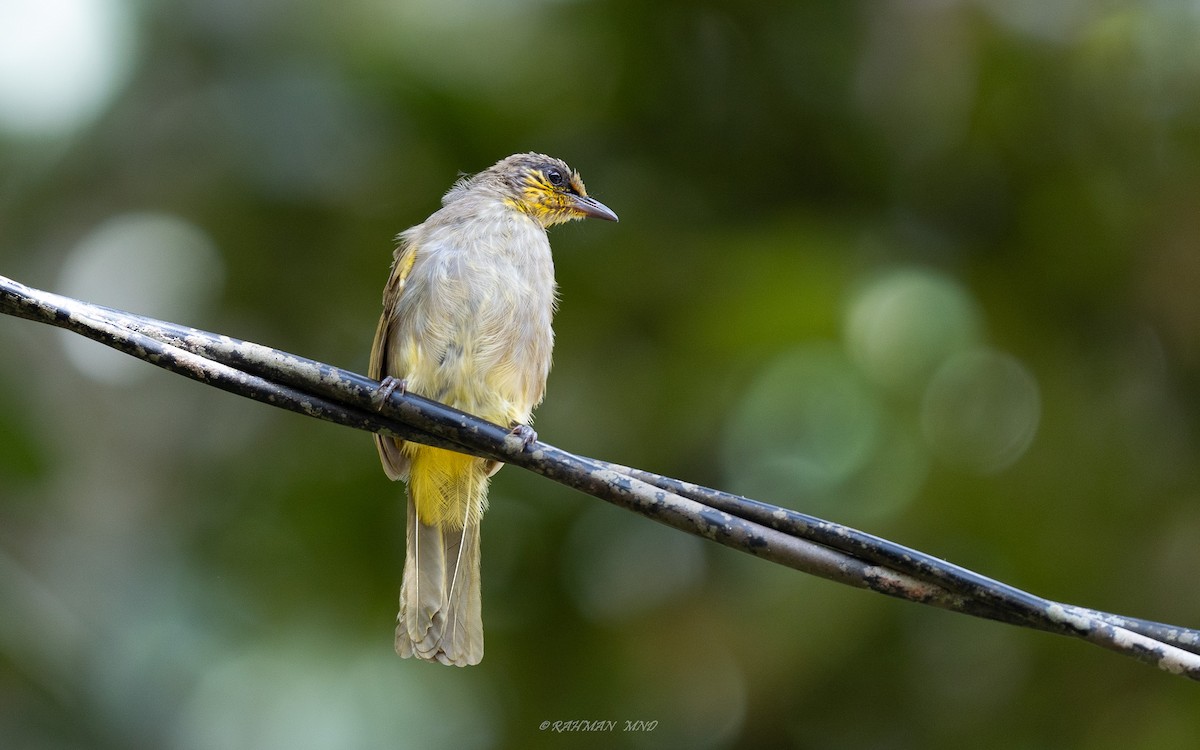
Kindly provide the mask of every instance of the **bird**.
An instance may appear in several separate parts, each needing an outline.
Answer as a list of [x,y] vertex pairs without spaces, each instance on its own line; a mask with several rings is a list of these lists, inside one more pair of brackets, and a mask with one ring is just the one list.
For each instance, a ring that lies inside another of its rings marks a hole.
[[[369,373],[386,395],[396,388],[429,398],[512,429],[527,445],[537,437],[530,427],[533,409],[542,401],[551,364],[554,336],[551,324],[558,298],[547,228],[587,217],[617,222],[614,211],[588,195],[580,175],[560,159],[537,153],[518,153],[472,176],[461,177],[444,195],[441,206],[423,222],[399,234],[371,352]],[[480,575],[480,522],[486,509],[489,480],[500,468],[500,463],[387,436],[374,436],[385,475],[407,483],[406,549],[394,646],[398,655],[463,667],[480,663],[483,653]]]

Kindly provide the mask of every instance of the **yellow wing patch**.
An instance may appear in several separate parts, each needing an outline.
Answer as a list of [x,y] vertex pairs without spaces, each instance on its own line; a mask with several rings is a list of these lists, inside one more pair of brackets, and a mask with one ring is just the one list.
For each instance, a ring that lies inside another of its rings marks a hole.
[[[383,309],[372,346],[368,374],[372,378],[379,380],[390,373],[386,372],[392,328],[395,324],[395,318],[392,312],[404,291],[406,280],[415,262],[416,248],[415,244],[402,244],[398,249],[390,277],[385,287],[383,298]],[[386,474],[393,480],[407,478],[409,461],[402,451],[402,441],[376,434],[374,438]]]
[[368,375],[377,380],[390,373],[386,373],[387,349],[394,317],[391,313],[403,292],[407,278],[414,264],[417,250],[416,244],[403,244],[398,250],[389,279],[384,289],[383,302],[383,310],[376,331],[371,352]]

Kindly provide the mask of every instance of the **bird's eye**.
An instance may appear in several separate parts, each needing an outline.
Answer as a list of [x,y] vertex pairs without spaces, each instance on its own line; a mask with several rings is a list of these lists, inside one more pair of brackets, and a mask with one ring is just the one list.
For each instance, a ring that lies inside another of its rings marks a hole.
[[555,168],[550,168],[545,171],[545,175],[548,181],[554,186],[562,186],[565,181],[563,173],[559,170]]

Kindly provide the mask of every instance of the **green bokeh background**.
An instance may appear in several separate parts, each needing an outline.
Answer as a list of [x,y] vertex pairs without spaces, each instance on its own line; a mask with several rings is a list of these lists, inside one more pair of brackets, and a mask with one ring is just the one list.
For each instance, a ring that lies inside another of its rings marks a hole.
[[[516,151],[539,150],[566,158],[622,220],[552,230],[561,295],[555,365],[536,428],[553,445],[739,492],[857,526],[1058,600],[1185,625],[1200,626],[1200,433],[1200,10],[1178,2],[644,2],[585,0],[284,2],[77,0],[105,10],[116,74],[92,115],[62,127],[20,128],[0,101],[0,273],[33,285],[256,341],[364,371],[395,234],[432,212],[453,179]],[[936,611],[820,581],[679,534],[511,467],[496,476],[483,541],[486,660],[465,671],[396,659],[390,648],[403,553],[403,488],[385,481],[368,436],[257,405],[136,363],[104,359],[52,329],[0,318],[0,748],[525,748],[550,747],[1195,748],[1200,738],[1196,685],[1082,643]],[[615,731],[567,735],[538,727],[565,720],[615,720]],[[657,722],[652,731],[624,732],[626,722]]]

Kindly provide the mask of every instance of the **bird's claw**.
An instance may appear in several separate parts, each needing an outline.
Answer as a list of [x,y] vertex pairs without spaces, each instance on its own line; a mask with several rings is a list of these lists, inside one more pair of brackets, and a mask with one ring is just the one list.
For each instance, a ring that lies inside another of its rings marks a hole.
[[526,450],[539,439],[535,430],[527,424],[519,424],[512,427],[510,434],[520,440],[522,450]]
[[394,392],[398,391],[402,396],[408,393],[408,385],[406,379],[398,379],[390,375],[384,377],[376,390],[372,395],[372,401],[377,411],[381,410],[383,406],[390,398]]

